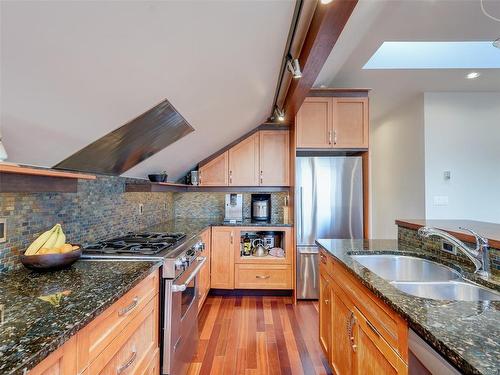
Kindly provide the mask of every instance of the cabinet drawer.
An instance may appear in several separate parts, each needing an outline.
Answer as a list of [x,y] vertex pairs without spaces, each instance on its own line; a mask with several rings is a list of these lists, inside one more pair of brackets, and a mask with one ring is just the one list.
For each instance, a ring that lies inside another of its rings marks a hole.
[[292,289],[292,268],[288,265],[274,265],[260,264],[256,265],[252,264],[235,264],[235,288],[240,289]]
[[112,341],[96,359],[89,365],[89,374],[110,375],[122,375],[141,374],[145,372],[158,350],[158,297],[156,296],[133,318],[118,337]]
[[408,330],[405,321],[395,312],[387,306],[369,290],[359,282],[338,262],[334,261],[335,272],[333,274],[333,278],[340,287],[353,302],[360,311],[373,326],[388,343],[393,348],[398,352],[401,357],[406,363],[408,360],[408,351],[407,342]]
[[159,348],[150,362],[147,366],[145,370],[141,375],[156,375],[160,374]]
[[106,310],[79,332],[77,341],[78,363],[78,369],[81,371],[89,365],[111,342],[116,337],[121,333],[128,324],[132,321],[154,296],[158,294],[159,284],[159,275],[157,270],[142,281]]

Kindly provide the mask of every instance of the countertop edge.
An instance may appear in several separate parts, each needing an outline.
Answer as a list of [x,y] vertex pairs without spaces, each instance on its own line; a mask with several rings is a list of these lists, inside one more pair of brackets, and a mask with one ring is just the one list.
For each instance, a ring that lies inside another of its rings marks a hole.
[[393,302],[382,292],[372,284],[361,277],[347,264],[326,248],[320,243],[320,242],[315,241],[317,245],[344,266],[345,269],[379,298],[388,306],[403,318],[408,324],[409,328],[413,329],[419,336],[449,362],[455,366],[459,371],[464,371],[468,374],[475,374],[482,375],[482,373],[461,356],[461,354],[450,348],[431,332],[423,327],[410,316],[399,306]]
[[[152,273],[160,268],[162,264],[161,262],[155,261],[148,270],[143,273],[132,282],[125,290],[121,291],[105,302],[85,317],[85,319],[77,323],[66,331],[62,332],[58,338],[54,339],[52,343],[41,350],[33,354],[23,363],[10,371],[9,374],[25,373],[23,372],[27,370],[30,371],[47,358],[51,354],[61,347],[70,339],[113,304]],[[83,261],[96,261],[94,260],[80,260]]]

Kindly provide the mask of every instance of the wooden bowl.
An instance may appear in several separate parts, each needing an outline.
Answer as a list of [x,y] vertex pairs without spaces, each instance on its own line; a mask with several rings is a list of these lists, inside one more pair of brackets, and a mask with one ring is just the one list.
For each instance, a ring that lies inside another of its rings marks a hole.
[[79,248],[70,252],[58,254],[52,254],[32,255],[26,256],[23,252],[20,256],[20,260],[23,265],[27,268],[36,271],[52,271],[61,269],[69,267],[81,257],[82,251],[80,245],[74,245],[79,247]]

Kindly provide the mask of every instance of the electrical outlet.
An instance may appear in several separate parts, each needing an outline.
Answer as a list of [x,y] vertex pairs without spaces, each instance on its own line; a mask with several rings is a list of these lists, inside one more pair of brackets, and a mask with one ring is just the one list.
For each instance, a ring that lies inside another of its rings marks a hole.
[[441,242],[441,250],[450,254],[457,255],[456,248],[454,245],[444,241],[443,239]]
[[0,243],[6,242],[7,238],[6,232],[7,220],[6,218],[0,218]]
[[138,209],[139,215],[143,215],[144,211],[144,207],[143,204],[139,204]]

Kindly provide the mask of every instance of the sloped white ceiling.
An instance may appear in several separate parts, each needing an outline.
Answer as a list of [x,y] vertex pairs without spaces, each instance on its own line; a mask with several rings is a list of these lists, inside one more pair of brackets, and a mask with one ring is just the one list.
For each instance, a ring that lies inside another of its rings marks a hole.
[[281,61],[294,8],[294,1],[270,1],[71,1],[1,2],[1,77],[0,95],[1,117],[0,130],[11,161],[42,166],[52,166],[97,139],[167,98],[195,129],[193,133],[128,171],[127,176],[144,177],[148,173],[165,170],[170,174],[169,180],[176,179],[205,157],[264,121],[270,113]]

